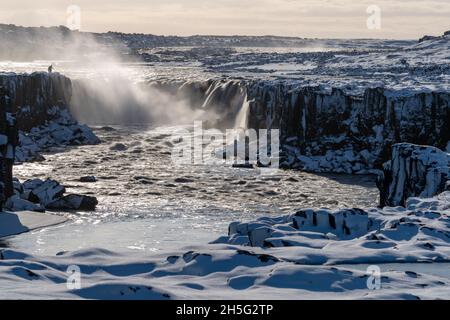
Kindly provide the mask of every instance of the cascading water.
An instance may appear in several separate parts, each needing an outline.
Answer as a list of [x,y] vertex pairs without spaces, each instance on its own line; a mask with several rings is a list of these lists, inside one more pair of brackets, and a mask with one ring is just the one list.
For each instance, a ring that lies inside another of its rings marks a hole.
[[250,107],[250,100],[249,102],[248,97],[246,94],[244,101],[241,108],[236,117],[236,118],[234,126],[235,129],[247,129],[248,125],[248,115]]

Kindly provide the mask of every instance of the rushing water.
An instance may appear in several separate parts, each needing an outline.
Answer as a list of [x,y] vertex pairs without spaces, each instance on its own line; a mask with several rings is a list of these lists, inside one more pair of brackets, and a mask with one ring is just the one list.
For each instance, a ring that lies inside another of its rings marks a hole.
[[[237,220],[250,220],[262,216],[272,216],[290,213],[300,207],[363,207],[377,205],[377,193],[373,176],[317,175],[291,170],[280,170],[271,175],[261,175],[257,169],[240,169],[229,166],[185,165],[176,165],[172,162],[171,153],[174,143],[172,133],[178,128],[172,127],[155,127],[118,127],[96,128],[95,133],[103,140],[100,145],[75,147],[63,152],[48,154],[45,162],[19,165],[15,167],[15,175],[22,180],[33,178],[53,178],[65,185],[68,192],[96,195],[100,204],[95,212],[54,213],[67,215],[69,223],[12,237],[6,240],[6,245],[12,248],[39,254],[54,254],[63,250],[74,250],[82,248],[99,247],[120,251],[134,250],[153,251],[164,249],[176,249],[193,244],[204,244],[226,233],[228,223]],[[79,177],[94,174],[99,180],[94,183],[80,183]],[[118,151],[117,143],[123,144],[127,150]]]

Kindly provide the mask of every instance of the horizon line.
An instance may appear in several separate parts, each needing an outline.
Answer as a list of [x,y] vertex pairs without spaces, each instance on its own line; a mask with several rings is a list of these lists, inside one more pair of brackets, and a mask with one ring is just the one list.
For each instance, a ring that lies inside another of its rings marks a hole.
[[[6,25],[19,27],[26,28],[58,28],[63,27],[73,32],[96,34],[118,33],[130,35],[142,35],[164,37],[177,37],[181,38],[198,37],[247,37],[262,38],[267,37],[293,39],[316,40],[374,40],[397,41],[410,41],[419,40],[420,38],[413,37],[409,38],[384,38],[380,37],[380,38],[375,37],[371,38],[364,37],[358,38],[348,37],[350,38],[341,38],[311,37],[293,36],[270,34],[263,35],[241,34],[196,34],[186,35],[166,34],[162,34],[139,32],[132,32],[116,31],[110,30],[101,32],[97,31],[77,30],[73,30],[69,28],[65,25],[38,26],[34,25],[30,26],[14,24],[15,23],[8,23],[0,22],[0,25]],[[422,37],[431,35],[423,34]],[[443,35],[444,33],[440,34]]]

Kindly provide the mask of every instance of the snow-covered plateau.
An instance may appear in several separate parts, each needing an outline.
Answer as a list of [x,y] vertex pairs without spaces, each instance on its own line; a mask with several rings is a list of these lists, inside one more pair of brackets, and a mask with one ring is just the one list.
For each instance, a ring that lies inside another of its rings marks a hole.
[[[97,61],[84,64],[65,59],[52,60],[56,73],[44,73],[51,61],[15,62],[9,52],[3,52],[7,60],[0,62],[0,86],[7,90],[7,112],[16,115],[19,135],[15,156],[13,196],[5,203],[8,209],[42,211],[63,223],[0,239],[0,298],[132,299],[450,299],[450,34],[414,41],[360,40],[317,40],[263,37],[195,37],[179,38],[109,33],[88,35],[101,43],[111,41],[130,58],[127,62]],[[247,166],[174,164],[171,157],[173,148],[196,136],[191,124],[201,119],[207,128],[229,128],[278,129],[280,133],[280,170],[262,175],[257,162]],[[28,37],[27,28],[0,25],[0,39],[14,42],[16,32]],[[54,29],[42,29],[26,42],[33,46],[34,36],[69,42]],[[25,218],[37,227],[36,213]],[[173,134],[180,131],[189,133],[182,139]],[[52,37],[41,36],[41,32],[52,32]]]

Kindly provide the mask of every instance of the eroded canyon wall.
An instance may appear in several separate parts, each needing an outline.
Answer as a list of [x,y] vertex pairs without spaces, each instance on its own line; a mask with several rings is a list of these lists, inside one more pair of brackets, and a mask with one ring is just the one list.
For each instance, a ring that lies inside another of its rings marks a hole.
[[168,92],[181,99],[188,100],[198,108],[214,110],[217,115],[215,122],[216,127],[232,128],[233,120],[246,100],[250,105],[246,118],[247,127],[257,129],[280,129],[282,148],[282,165],[287,168],[297,168],[317,172],[365,173],[382,168],[383,163],[391,159],[391,147],[396,143],[405,142],[433,146],[444,150],[450,140],[450,94],[446,92],[396,92],[382,88],[369,88],[357,93],[342,89],[326,90],[320,87],[306,87],[284,81],[263,81],[227,80],[221,79],[202,82],[160,82],[152,85]]
[[63,109],[68,108],[72,93],[72,87],[70,79],[58,73],[51,73],[38,72],[30,74],[0,73],[0,86],[4,88],[7,93],[8,99],[8,108],[16,115],[19,130],[28,131],[32,128],[44,124],[48,119],[48,113],[54,106]]
[[326,171],[354,173],[381,168],[383,163],[391,158],[391,145],[401,142],[429,145],[444,149],[450,139],[450,94],[438,92],[417,93],[393,92],[380,88],[369,88],[359,95],[351,94],[339,89],[325,91],[320,88],[287,86],[280,84],[270,85],[258,83],[249,87],[249,98],[253,99],[249,113],[249,128],[280,128],[285,154],[285,165],[289,167],[298,166],[314,171]]

